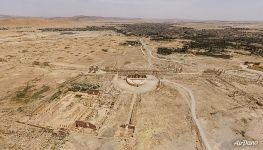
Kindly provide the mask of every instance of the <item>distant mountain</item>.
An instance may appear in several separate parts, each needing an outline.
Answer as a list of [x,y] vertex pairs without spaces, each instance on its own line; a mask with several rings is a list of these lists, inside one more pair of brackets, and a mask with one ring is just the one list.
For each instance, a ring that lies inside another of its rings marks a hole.
[[0,15],[0,19],[10,18],[12,16],[4,15]]
[[0,19],[20,19],[33,18],[31,17],[21,16],[17,16],[5,15],[1,15],[0,13]]
[[69,25],[67,26],[73,25],[71,26],[81,25],[78,23],[95,22],[141,22],[144,20],[142,19],[125,18],[111,17],[89,16],[83,16],[63,17],[32,17],[20,16],[16,16],[0,15],[0,27],[3,26],[48,26],[52,27],[56,26],[60,24],[64,24],[65,26]]
[[156,19],[136,18],[132,18],[116,17],[112,17],[92,16],[88,16],[82,15],[70,17],[41,17],[19,16],[5,15],[1,15],[0,13],[0,20],[10,20],[8,19],[15,20],[33,20],[52,21],[70,21],[75,22],[84,21],[82,22],[89,21],[117,21],[115,22],[122,21],[126,21],[130,22],[137,21],[149,22],[168,23],[189,23],[187,22],[196,23],[238,23],[242,24],[243,23],[263,23],[262,21],[230,21],[210,20],[203,20],[183,19]]
[[48,18],[46,19],[55,20],[61,20],[76,21],[89,21],[104,20],[110,20],[114,21],[123,20],[141,20],[141,18],[129,18],[113,17],[109,17],[93,16],[85,16],[79,15],[81,16],[65,17],[56,17]]
[[55,21],[87,21],[118,21],[131,20],[129,21],[138,20],[144,20],[140,18],[128,18],[114,17],[110,17],[94,16],[86,16],[82,15],[70,17],[34,17],[18,16],[2,15],[0,15],[0,19],[2,20],[11,19],[17,19],[21,20],[36,19],[48,20]]

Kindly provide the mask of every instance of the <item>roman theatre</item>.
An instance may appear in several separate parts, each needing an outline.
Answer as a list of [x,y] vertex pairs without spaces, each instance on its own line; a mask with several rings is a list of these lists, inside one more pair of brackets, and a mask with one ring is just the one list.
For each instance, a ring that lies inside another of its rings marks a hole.
[[116,88],[130,93],[137,93],[137,94],[149,92],[154,90],[159,86],[159,82],[160,82],[155,76],[151,75],[147,75],[135,73],[126,76],[122,76],[116,75],[113,80],[113,82]]

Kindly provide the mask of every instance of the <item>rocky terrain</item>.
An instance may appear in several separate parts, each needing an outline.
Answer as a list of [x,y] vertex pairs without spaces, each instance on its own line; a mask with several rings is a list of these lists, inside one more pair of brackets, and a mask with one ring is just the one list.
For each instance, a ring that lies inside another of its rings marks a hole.
[[6,17],[0,19],[0,148],[4,150],[53,149],[84,150],[113,150],[194,150],[199,149],[226,150],[241,149],[233,145],[235,141],[244,139],[258,142],[257,146],[247,146],[242,148],[249,150],[253,149],[258,150],[262,147],[263,137],[262,125],[263,121],[263,75],[262,68],[263,23],[239,23],[223,22],[219,23],[195,22],[148,23],[142,20],[133,20],[113,18],[109,19],[99,18],[88,19],[83,17],[46,19],[40,18],[13,18]]

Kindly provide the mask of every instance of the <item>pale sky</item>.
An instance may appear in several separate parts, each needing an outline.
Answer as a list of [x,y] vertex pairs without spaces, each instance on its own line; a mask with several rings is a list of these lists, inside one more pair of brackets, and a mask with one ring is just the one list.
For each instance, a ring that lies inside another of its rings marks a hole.
[[81,15],[94,16],[117,17],[144,18],[169,19],[184,19],[207,20],[224,20],[263,21],[263,0],[0,0],[0,14],[5,15],[33,16],[40,17],[55,17],[72,16]]

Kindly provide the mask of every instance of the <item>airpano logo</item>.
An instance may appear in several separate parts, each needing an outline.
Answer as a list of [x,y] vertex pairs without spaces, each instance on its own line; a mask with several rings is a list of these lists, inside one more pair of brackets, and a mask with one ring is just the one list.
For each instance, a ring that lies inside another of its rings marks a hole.
[[253,146],[254,146],[258,145],[258,141],[254,141],[244,140],[238,140],[234,142],[234,146],[237,147]]

